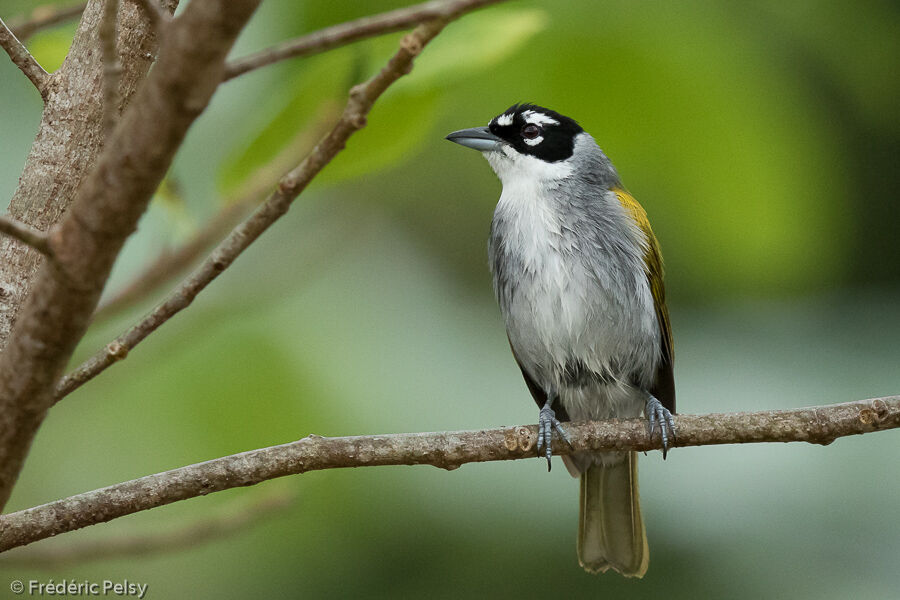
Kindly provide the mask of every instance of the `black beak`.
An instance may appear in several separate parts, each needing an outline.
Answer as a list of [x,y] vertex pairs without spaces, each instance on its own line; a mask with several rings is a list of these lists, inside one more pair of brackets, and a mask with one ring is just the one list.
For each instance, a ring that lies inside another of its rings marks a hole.
[[464,146],[484,152],[498,149],[503,140],[490,132],[489,128],[485,127],[477,127],[453,132],[446,136],[446,139]]

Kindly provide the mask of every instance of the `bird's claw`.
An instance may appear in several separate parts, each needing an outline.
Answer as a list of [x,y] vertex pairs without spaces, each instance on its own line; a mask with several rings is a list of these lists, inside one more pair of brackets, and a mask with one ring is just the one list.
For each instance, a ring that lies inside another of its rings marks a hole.
[[673,446],[676,440],[674,420],[671,412],[666,408],[662,404],[658,399],[650,395],[646,403],[645,409],[645,413],[648,420],[650,437],[652,438],[656,429],[659,429],[661,435],[663,458],[665,459],[670,446],[670,439]]
[[572,444],[571,439],[562,426],[560,421],[555,417],[555,413],[547,402],[540,410],[539,415],[537,446],[538,453],[543,447],[548,464],[548,471],[551,471],[551,461],[552,453],[551,442],[554,429],[560,438],[566,442],[571,448]]

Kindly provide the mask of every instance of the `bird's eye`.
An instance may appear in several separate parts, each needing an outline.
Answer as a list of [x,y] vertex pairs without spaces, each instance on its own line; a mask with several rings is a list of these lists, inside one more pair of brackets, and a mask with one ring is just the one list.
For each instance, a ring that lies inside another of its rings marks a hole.
[[541,128],[534,124],[527,124],[522,128],[521,133],[522,137],[526,139],[533,139],[537,137],[541,134]]

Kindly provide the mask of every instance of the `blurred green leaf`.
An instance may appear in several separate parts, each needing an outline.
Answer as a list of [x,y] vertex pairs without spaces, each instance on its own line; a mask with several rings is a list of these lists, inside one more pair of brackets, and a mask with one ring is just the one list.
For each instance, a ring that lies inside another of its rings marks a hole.
[[29,50],[38,62],[49,72],[53,72],[62,65],[73,39],[76,28],[76,23],[72,23],[65,26],[49,29],[36,33],[27,43]]
[[153,198],[154,204],[162,208],[167,221],[175,231],[176,237],[183,238],[195,231],[197,226],[196,220],[187,208],[180,180],[169,175],[162,181]]
[[[520,50],[529,40],[547,27],[549,19],[545,10],[528,8],[503,7],[475,14],[449,24],[443,33],[432,42],[417,60],[412,76],[398,82],[397,89],[418,88],[439,88],[446,87],[471,75],[497,66]],[[375,41],[384,47],[386,39],[382,38]]]
[[223,164],[219,178],[219,187],[222,192],[231,192],[252,173],[273,159],[283,147],[305,127],[309,126],[319,107],[325,102],[345,93],[349,82],[348,76],[351,71],[355,53],[346,48],[308,59],[302,68],[301,74],[290,80],[284,88],[274,90],[270,100],[257,111],[263,121],[258,134],[245,146],[237,149]]

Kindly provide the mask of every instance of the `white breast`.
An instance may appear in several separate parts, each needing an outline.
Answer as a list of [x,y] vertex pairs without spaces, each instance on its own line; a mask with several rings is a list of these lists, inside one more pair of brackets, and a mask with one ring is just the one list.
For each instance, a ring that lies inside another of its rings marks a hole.
[[521,346],[526,354],[541,362],[565,362],[568,350],[577,344],[591,318],[592,304],[586,296],[590,288],[589,273],[578,263],[577,254],[580,250],[564,238],[561,223],[550,206],[545,189],[520,185],[506,185],[497,207],[497,212],[504,215],[505,229],[501,234],[508,253],[516,257],[518,269],[515,293],[511,294],[509,306],[502,307],[513,346]]

